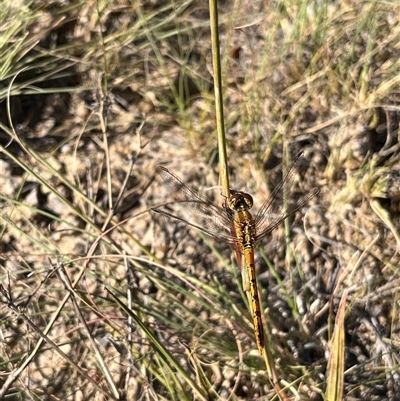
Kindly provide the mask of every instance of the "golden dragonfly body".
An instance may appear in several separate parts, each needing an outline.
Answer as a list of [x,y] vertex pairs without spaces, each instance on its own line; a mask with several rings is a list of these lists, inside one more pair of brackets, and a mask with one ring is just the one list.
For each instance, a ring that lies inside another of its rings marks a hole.
[[[244,192],[236,191],[231,191],[231,195],[228,200],[227,205],[233,214],[233,226],[237,240],[237,244],[242,255],[247,273],[251,302],[251,306],[256,344],[261,354],[263,354],[264,346],[264,333],[261,309],[260,304],[255,266],[254,255],[257,235],[253,217],[249,211],[253,204],[252,196]],[[240,263],[242,258],[238,258]]]

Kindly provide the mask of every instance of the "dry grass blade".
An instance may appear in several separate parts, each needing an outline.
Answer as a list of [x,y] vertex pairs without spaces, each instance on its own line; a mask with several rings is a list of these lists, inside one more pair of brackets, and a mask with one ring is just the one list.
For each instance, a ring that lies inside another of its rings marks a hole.
[[330,352],[327,369],[327,382],[326,397],[327,401],[335,401],[343,399],[344,380],[345,362],[345,328],[344,324],[345,320],[347,301],[347,291],[345,291],[342,296],[335,320],[335,324],[329,350]]

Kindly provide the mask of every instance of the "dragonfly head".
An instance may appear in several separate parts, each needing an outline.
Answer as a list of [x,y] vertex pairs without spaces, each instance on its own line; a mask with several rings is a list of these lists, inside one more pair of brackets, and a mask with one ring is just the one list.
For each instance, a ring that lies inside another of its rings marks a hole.
[[228,201],[228,205],[231,210],[235,211],[246,210],[250,209],[253,205],[253,199],[251,195],[247,193],[239,191],[231,190],[231,195]]

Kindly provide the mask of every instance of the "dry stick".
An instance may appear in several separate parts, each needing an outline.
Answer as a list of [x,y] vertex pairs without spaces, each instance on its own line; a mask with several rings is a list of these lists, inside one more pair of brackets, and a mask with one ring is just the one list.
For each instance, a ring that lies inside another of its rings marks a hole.
[[[99,31],[100,45],[102,50],[103,58],[103,64],[104,72],[98,78],[99,95],[101,96],[99,104],[98,116],[100,121],[101,130],[103,135],[104,151],[106,159],[107,188],[108,195],[109,209],[112,210],[113,208],[112,184],[111,173],[111,163],[109,151],[107,129],[107,112],[108,104],[104,105],[104,100],[109,98],[108,97],[107,81],[108,73],[107,52],[106,52],[103,34],[103,30],[101,28],[101,23],[99,23]],[[96,9],[98,16],[98,20],[102,22],[102,16],[101,11],[99,7],[99,1],[96,1]],[[104,88],[101,86],[104,81]]]
[[[132,305],[132,297],[133,299],[132,288],[134,287],[133,282],[133,273],[129,267],[127,257],[125,252],[123,252],[125,271],[126,269],[126,274],[127,292],[126,296],[127,302],[127,306],[129,310],[133,310]],[[129,361],[128,366],[126,370],[124,388],[126,394],[129,386],[129,380],[131,376],[132,367],[134,366],[134,361],[132,356],[132,352],[129,352]],[[128,314],[127,326],[128,332],[127,341],[130,350],[132,350],[133,344],[133,327],[134,323],[132,317]],[[138,387],[135,394],[139,395],[142,384],[140,380],[136,383]],[[115,202],[118,203],[118,200]]]
[[[103,134],[104,152],[106,159],[107,184],[107,188],[109,205],[109,209],[112,210],[113,208],[112,184],[111,173],[111,162],[110,158],[108,141],[107,128],[107,119],[105,115],[106,111],[104,109],[104,100],[105,98],[103,93],[101,90],[101,100],[99,104],[100,106],[98,113],[98,115],[100,122],[102,134]],[[98,86],[101,88],[101,81]]]

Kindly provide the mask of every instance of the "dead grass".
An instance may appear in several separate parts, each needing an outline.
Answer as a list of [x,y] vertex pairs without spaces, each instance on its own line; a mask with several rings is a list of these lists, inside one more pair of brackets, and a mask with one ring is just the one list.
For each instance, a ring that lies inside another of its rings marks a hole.
[[[149,209],[170,199],[166,187],[154,175],[157,164],[165,165],[195,189],[218,185],[218,163],[207,3],[195,1],[165,1],[49,2],[38,7],[35,1],[5,2],[0,18],[0,155],[1,192],[0,258],[2,293],[0,312],[0,395],[5,399],[76,400],[135,399],[277,399],[254,342],[252,323],[231,248],[201,236],[187,226],[159,220]],[[257,261],[261,294],[276,367],[290,400],[334,400],[332,386],[343,386],[344,400],[400,400],[399,338],[400,154],[399,150],[400,10],[397,2],[349,1],[336,3],[300,1],[290,2],[220,2],[220,28],[226,124],[231,186],[253,194],[256,211],[272,191],[299,150],[305,154],[290,193],[294,201],[314,188],[320,188],[320,194],[259,246]],[[75,290],[55,271],[63,266]],[[337,382],[328,371],[328,362],[338,370]],[[347,308],[338,310],[343,294],[347,294]],[[217,191],[205,194],[221,204]]]

